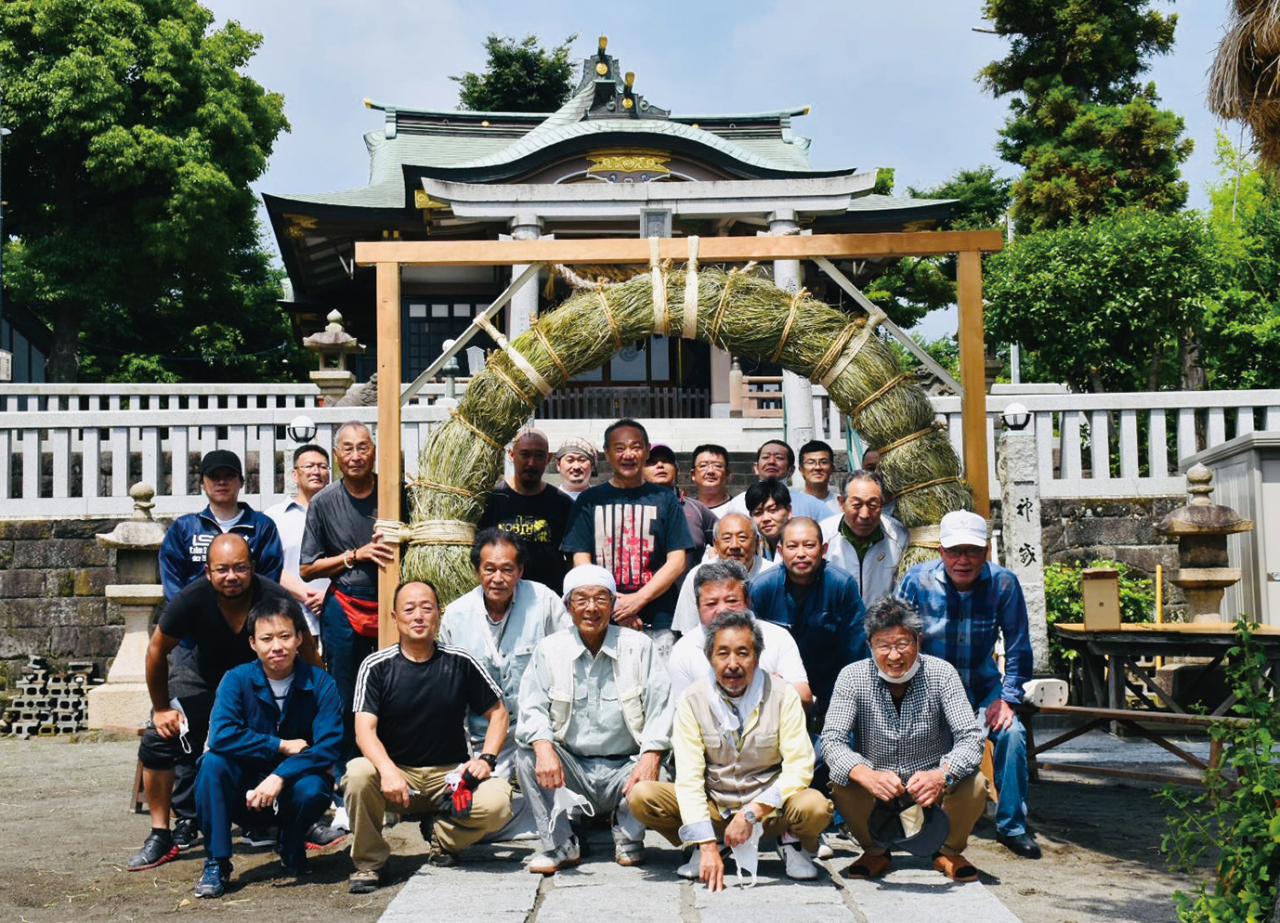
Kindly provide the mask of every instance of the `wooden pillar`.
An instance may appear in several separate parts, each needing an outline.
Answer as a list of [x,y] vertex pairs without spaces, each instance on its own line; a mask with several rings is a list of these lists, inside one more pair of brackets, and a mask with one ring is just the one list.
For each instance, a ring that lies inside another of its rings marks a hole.
[[[401,387],[400,284],[400,263],[377,263],[376,269],[378,405],[377,428],[378,513],[380,518],[393,521],[400,518],[402,493],[400,391]],[[379,648],[398,643],[398,633],[392,613],[394,593],[400,578],[400,545],[392,542],[396,555],[389,565],[379,571],[378,584],[379,616]]]
[[972,489],[974,511],[985,517],[990,517],[990,495],[986,430],[986,395],[981,262],[981,253],[977,251],[963,251],[958,254],[958,283],[960,383],[963,387],[962,412],[963,447],[965,476]]

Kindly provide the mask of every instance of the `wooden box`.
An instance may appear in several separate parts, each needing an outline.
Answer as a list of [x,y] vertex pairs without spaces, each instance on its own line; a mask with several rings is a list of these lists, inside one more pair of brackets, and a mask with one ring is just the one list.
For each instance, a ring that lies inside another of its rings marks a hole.
[[1119,600],[1119,572],[1111,568],[1087,568],[1082,571],[1083,608],[1085,629],[1091,631],[1119,630],[1121,623]]

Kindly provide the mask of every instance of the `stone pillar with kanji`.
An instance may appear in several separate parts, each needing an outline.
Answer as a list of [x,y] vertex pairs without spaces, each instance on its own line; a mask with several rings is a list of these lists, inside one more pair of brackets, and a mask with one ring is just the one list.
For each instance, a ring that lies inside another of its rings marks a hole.
[[1000,436],[997,471],[1002,485],[1002,546],[1005,566],[1017,575],[1026,599],[1036,674],[1049,673],[1048,641],[1043,568],[1043,549],[1037,451],[1034,429],[1030,427],[1022,430],[1009,430]]

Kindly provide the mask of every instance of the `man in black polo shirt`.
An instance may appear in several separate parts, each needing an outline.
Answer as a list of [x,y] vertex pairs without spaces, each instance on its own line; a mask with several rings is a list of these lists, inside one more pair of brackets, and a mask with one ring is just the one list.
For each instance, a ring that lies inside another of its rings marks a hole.
[[[168,603],[149,642],[146,658],[146,680],[153,708],[152,719],[142,737],[138,753],[153,827],[142,848],[127,861],[129,872],[151,868],[177,856],[179,848],[168,828],[176,765],[194,766],[203,751],[215,691],[227,670],[255,659],[245,626],[250,607],[266,594],[289,595],[279,584],[254,574],[249,544],[240,534],[228,533],[215,537],[209,546],[204,577],[185,587]],[[187,682],[170,683],[169,655],[185,637],[194,641],[196,677]],[[319,666],[314,641],[308,632],[300,653],[309,662]]]
[[[461,850],[507,824],[511,817],[511,786],[504,779],[490,775],[508,730],[509,719],[500,688],[466,650],[436,644],[441,615],[435,588],[426,582],[408,582],[397,589],[394,614],[401,641],[368,657],[360,668],[355,691],[356,742],[363,756],[350,761],[342,784],[351,825],[354,872],[349,879],[350,893],[369,893],[379,886],[391,851],[382,833],[385,811],[432,814],[423,831],[428,831],[431,863],[452,866]],[[471,759],[466,720],[468,711],[489,719],[482,752]]]

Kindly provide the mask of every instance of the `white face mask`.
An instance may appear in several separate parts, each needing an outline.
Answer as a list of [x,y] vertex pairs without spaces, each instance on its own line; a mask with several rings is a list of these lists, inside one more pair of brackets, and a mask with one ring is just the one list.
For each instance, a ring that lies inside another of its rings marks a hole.
[[579,810],[589,817],[593,817],[595,813],[595,807],[587,798],[573,791],[566,786],[561,786],[555,790],[550,818],[550,825],[554,827],[558,813],[564,813],[568,819],[572,820],[574,810]]
[[877,666],[877,672],[881,679],[892,684],[898,685],[907,683],[915,676],[919,669],[921,660],[918,654],[911,667],[901,676],[897,677],[893,677],[887,674]]
[[[752,825],[752,831],[750,837],[740,845],[731,847],[731,854],[737,866],[737,872],[738,882],[741,887],[753,887],[756,883],[757,876],[759,843],[762,833],[763,823],[757,822]],[[751,880],[749,884],[744,880],[744,875],[749,875]]]

